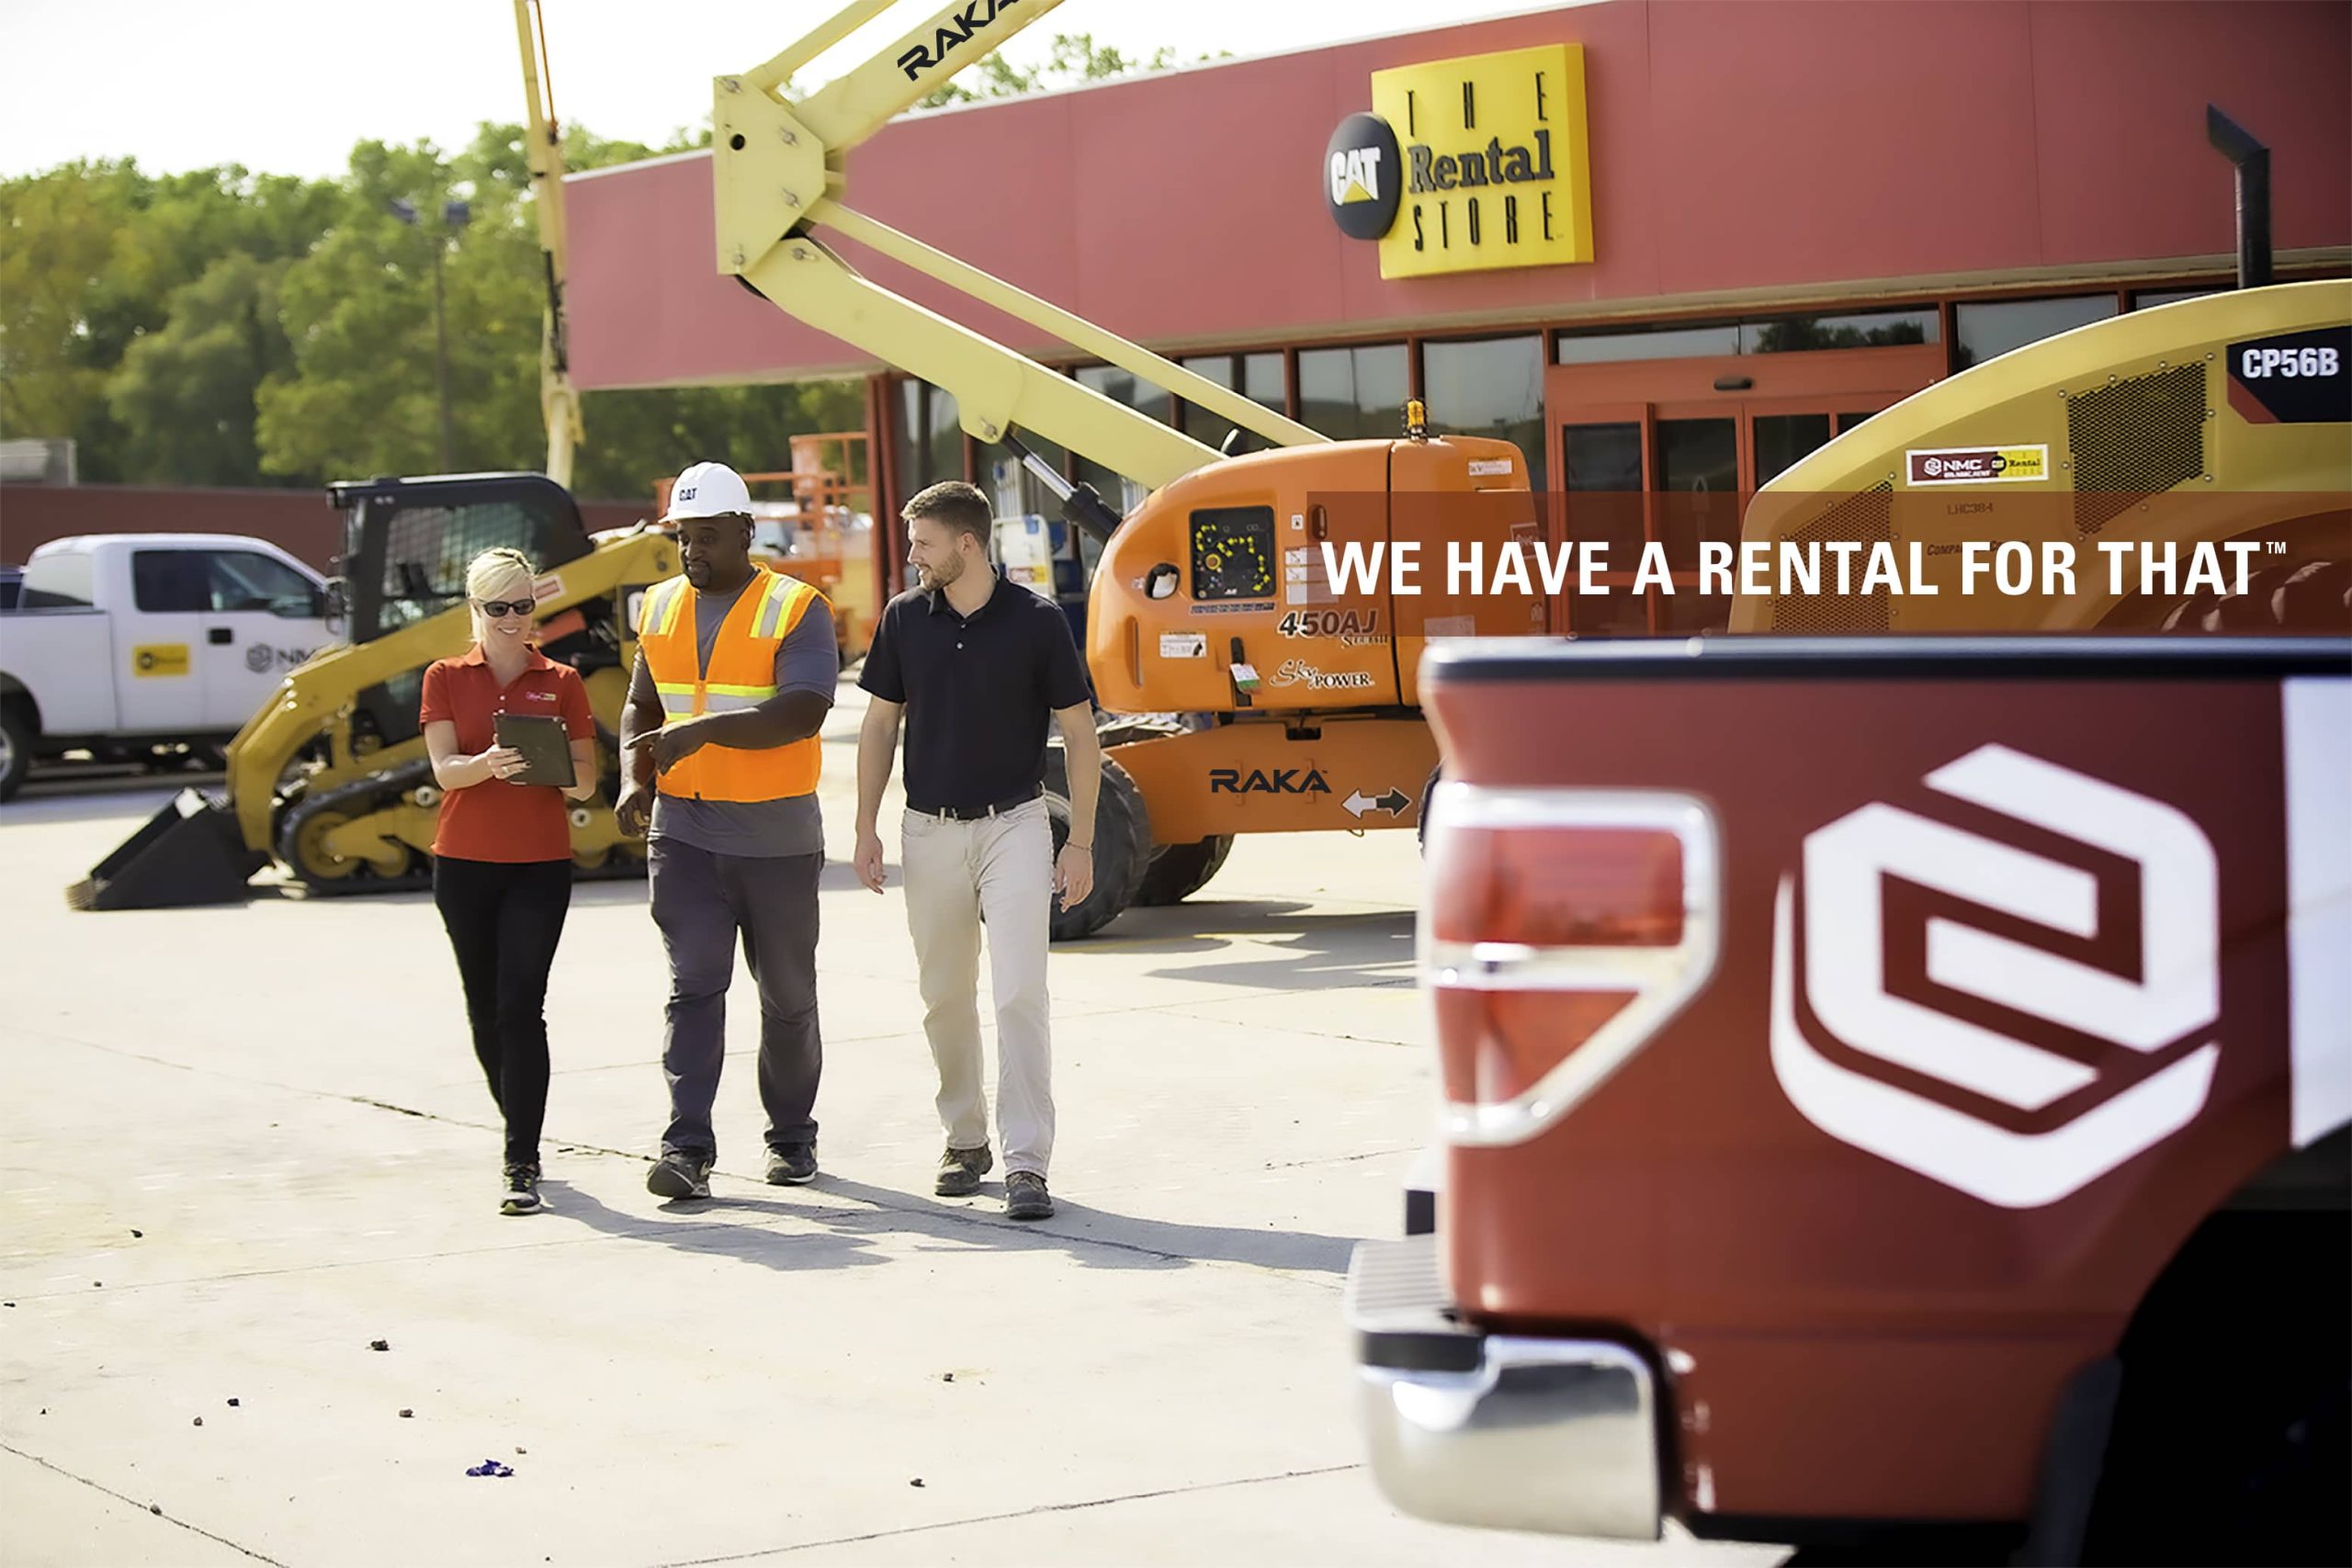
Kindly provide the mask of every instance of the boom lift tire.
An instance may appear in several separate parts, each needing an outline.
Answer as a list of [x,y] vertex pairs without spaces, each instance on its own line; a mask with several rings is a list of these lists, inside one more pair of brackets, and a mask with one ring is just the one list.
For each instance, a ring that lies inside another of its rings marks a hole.
[[1177,904],[1207,884],[1226,860],[1234,841],[1233,835],[1214,835],[1191,843],[1154,847],[1146,873],[1134,900],[1139,906],[1157,907]]
[[[1179,903],[1206,885],[1223,864],[1232,846],[1232,835],[1213,835],[1187,844],[1149,845],[1147,868],[1133,902],[1138,906],[1159,907]],[[1098,740],[1106,750],[1133,742],[1182,734],[1210,726],[1204,715],[1162,716],[1102,715],[1098,725]]]
[[1433,766],[1425,784],[1419,805],[1419,810],[1416,825],[1417,843],[1424,856],[1430,819],[1430,811],[1435,791],[1442,780],[1442,762],[1437,766]]
[[[1150,862],[1151,838],[1146,804],[1131,775],[1107,755],[1102,760],[1093,840],[1094,886],[1088,897],[1067,909],[1057,905],[1050,918],[1051,940],[1065,942],[1091,936],[1135,902]],[[1047,749],[1044,789],[1056,857],[1069,838],[1070,808],[1066,752],[1057,742]]]

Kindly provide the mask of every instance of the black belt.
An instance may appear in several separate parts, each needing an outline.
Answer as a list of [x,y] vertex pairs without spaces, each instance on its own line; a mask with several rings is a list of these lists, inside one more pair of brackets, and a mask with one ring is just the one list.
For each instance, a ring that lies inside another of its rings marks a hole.
[[978,820],[1001,815],[1037,799],[1043,791],[1040,786],[1033,786],[1027,793],[998,802],[980,806],[909,806],[910,809],[922,814],[956,820]]

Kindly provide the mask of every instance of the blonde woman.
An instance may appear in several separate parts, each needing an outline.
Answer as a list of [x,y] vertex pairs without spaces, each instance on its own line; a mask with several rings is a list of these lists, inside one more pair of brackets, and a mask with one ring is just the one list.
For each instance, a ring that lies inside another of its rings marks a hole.
[[[465,585],[473,618],[474,646],[461,657],[436,661],[425,672],[420,715],[435,781],[443,792],[433,852],[435,898],[457,958],[474,1047],[505,1125],[502,1213],[526,1214],[538,1210],[539,1140],[549,1081],[549,1054],[542,1006],[572,891],[567,799],[587,799],[596,789],[594,716],[578,672],[547,659],[534,646],[534,568],[519,551],[501,547],[478,555],[469,566]],[[500,714],[537,714],[562,718],[570,739],[575,784],[566,788],[529,784],[522,754],[494,740]]]

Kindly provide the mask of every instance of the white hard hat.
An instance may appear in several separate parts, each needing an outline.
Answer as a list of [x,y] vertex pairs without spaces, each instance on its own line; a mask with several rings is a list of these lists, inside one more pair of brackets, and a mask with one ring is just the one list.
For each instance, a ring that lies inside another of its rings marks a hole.
[[745,481],[733,468],[717,462],[698,462],[681,471],[671,491],[667,509],[661,521],[668,523],[732,514],[749,515],[752,504]]

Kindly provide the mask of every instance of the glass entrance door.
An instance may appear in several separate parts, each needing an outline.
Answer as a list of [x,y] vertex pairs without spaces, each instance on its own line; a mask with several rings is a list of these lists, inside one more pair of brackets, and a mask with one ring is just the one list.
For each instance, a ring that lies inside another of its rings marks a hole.
[[[1931,344],[1852,351],[1552,367],[1546,378],[1553,474],[1557,476],[1548,532],[1584,549],[1605,541],[1610,570],[1597,578],[1602,592],[1582,595],[1571,585],[1552,623],[1579,636],[1683,635],[1721,630],[1729,623],[1730,596],[1699,592],[1702,545],[1710,541],[1736,547],[1746,506],[1756,490],[1831,439],[1942,375],[1941,348]],[[1675,592],[1633,591],[1644,547],[1653,540],[1662,545]]]

